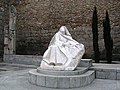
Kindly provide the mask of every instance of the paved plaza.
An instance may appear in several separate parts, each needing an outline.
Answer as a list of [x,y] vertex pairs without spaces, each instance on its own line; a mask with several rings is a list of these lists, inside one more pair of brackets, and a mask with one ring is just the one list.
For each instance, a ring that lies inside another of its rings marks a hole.
[[[21,65],[6,65],[0,64],[0,90],[67,90],[65,89],[55,89],[51,88],[39,87],[35,85],[30,84],[28,81],[28,71],[37,67],[33,66],[29,66]],[[69,90],[120,90],[120,80],[111,80],[99,79],[95,79],[92,84],[89,85],[84,87],[71,89],[66,89]]]

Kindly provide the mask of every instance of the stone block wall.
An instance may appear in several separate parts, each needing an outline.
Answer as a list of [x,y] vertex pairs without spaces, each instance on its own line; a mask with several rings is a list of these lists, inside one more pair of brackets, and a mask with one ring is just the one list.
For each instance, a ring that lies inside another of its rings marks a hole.
[[50,40],[55,33],[56,32],[57,32],[59,28],[63,25],[67,26],[74,39],[85,45],[86,51],[85,58],[89,58],[93,55],[92,36],[92,30],[91,26],[92,22],[92,17],[94,6],[96,6],[97,7],[99,23],[99,45],[101,53],[104,55],[104,50],[103,31],[102,23],[105,16],[105,10],[108,10],[110,16],[111,26],[112,28],[111,33],[113,38],[114,44],[114,53],[116,54],[120,54],[120,8],[120,4],[119,0],[13,0],[13,3],[11,0],[11,4],[14,4],[17,10],[17,36],[17,44],[16,48],[17,50],[17,54],[35,54],[33,55],[39,54],[43,54],[45,50],[46,50]]

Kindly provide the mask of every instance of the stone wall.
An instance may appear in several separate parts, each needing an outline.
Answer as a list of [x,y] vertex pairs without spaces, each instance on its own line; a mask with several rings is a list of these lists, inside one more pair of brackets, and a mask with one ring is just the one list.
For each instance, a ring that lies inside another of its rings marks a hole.
[[111,25],[112,29],[111,33],[114,41],[114,53],[119,54],[120,54],[120,4],[119,0],[13,0],[15,1],[10,4],[14,4],[17,10],[17,45],[16,50],[17,48],[17,54],[34,54],[34,55],[38,54],[42,54],[46,50],[50,40],[53,35],[57,32],[59,28],[63,25],[67,26],[74,39],[84,44],[86,49],[86,53],[85,56],[89,58],[93,55],[92,38],[92,31],[91,27],[92,19],[92,15],[95,4],[96,6],[98,11],[99,27],[99,40],[100,50],[103,54],[104,52],[104,46],[102,30],[103,32],[102,23],[102,22],[105,16],[105,10],[108,10],[110,17]]
[[4,24],[3,22],[4,18],[3,19],[4,13],[4,5],[3,0],[0,0],[0,61],[2,61],[3,49],[4,49],[3,46],[3,36],[4,38],[3,34]]

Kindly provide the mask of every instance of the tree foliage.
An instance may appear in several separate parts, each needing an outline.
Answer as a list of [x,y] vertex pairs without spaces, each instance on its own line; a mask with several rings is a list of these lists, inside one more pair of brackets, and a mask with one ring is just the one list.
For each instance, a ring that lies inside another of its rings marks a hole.
[[110,63],[112,62],[112,55],[113,45],[113,41],[111,37],[110,31],[111,31],[110,23],[108,11],[106,11],[106,16],[104,22],[103,20],[103,25],[104,29],[103,30],[103,36],[105,45],[106,53],[107,62]]
[[93,44],[94,54],[94,58],[96,63],[99,63],[99,57],[100,55],[98,41],[98,23],[97,10],[95,6],[94,8],[92,20],[92,26],[93,40]]

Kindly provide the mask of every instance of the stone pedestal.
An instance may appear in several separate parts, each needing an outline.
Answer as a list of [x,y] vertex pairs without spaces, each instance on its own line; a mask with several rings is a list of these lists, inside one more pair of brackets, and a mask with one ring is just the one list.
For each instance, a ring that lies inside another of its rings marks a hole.
[[[77,68],[77,69],[73,71],[61,71],[49,70],[45,70],[40,68],[34,69],[30,71],[29,72],[29,82],[32,84],[39,86],[54,88],[76,88],[88,85],[95,79],[95,74],[94,70],[89,70],[89,68],[92,64],[88,62],[92,60],[85,60],[85,63],[87,63],[82,66],[78,67]],[[84,66],[87,64],[88,64],[88,66]]]

